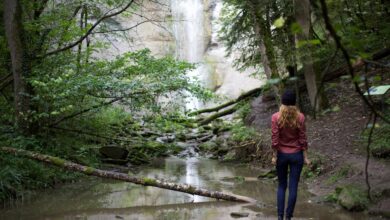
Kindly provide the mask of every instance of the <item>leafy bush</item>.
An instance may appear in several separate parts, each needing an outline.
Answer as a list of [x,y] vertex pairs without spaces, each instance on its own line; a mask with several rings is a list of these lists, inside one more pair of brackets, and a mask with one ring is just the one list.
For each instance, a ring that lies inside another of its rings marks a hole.
[[[385,123],[383,124],[376,124],[371,138],[372,142],[371,141],[370,149],[373,155],[374,156],[382,158],[389,158],[390,156],[390,125]],[[371,129],[366,129],[363,134],[363,139],[364,141],[363,145],[366,146],[368,140],[369,130]]]

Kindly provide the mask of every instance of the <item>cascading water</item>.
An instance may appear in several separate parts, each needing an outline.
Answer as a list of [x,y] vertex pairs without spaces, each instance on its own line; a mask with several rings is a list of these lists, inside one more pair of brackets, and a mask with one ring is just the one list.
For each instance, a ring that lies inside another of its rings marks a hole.
[[[185,60],[191,63],[197,63],[197,68],[187,74],[195,80],[199,80],[200,83],[204,83],[207,72],[207,68],[203,63],[203,59],[205,48],[204,19],[204,8],[202,0],[171,0],[171,7],[173,19],[173,31],[176,42],[176,56],[178,59]],[[186,101],[186,108],[187,110],[200,108],[201,103],[194,97],[189,95]]]

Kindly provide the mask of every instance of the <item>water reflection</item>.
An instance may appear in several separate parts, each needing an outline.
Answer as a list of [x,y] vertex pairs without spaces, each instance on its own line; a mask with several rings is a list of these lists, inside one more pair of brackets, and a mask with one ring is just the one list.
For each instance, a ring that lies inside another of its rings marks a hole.
[[[175,182],[186,183],[213,190],[225,191],[254,198],[266,205],[260,206],[220,201],[152,187],[144,187],[121,182],[95,179],[81,183],[67,185],[59,189],[43,192],[32,202],[28,204],[21,204],[16,208],[5,209],[0,211],[0,219],[109,219],[222,219],[234,219],[230,216],[230,212],[244,212],[249,213],[248,219],[275,219],[275,183],[271,181],[262,182],[255,179],[257,171],[246,166],[234,164],[223,164],[211,160],[192,158],[184,160],[176,158],[169,158],[143,170],[136,175],[165,179]],[[301,191],[296,209],[297,219],[340,219],[344,220],[361,219],[368,219],[368,217],[360,213],[350,213],[320,204],[314,204],[307,202],[312,196],[305,191]],[[247,181],[234,181],[235,176],[247,177]]]

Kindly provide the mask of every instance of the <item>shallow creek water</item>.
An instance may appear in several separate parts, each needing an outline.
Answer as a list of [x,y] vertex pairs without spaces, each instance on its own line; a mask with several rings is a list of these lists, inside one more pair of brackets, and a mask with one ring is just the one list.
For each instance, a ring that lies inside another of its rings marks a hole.
[[[213,160],[192,158],[184,159],[171,157],[145,168],[135,175],[153,178],[163,178],[174,182],[187,183],[212,190],[224,191],[251,197],[258,200],[260,204],[252,205],[222,201],[151,187],[144,187],[128,183],[107,180],[93,179],[73,184],[68,184],[56,189],[44,191],[30,201],[23,204],[18,204],[12,208],[0,209],[0,219],[48,219],[52,220],[63,219],[175,219],[204,219],[208,220],[223,219],[233,219],[230,212],[242,212],[249,213],[248,217],[243,219],[275,219],[275,204],[276,182],[271,180],[265,181],[256,180],[257,171],[245,165],[218,162]],[[318,204],[311,202],[312,195],[301,189],[295,213],[296,219],[344,219],[348,220],[370,219],[366,215],[359,213],[351,213],[322,204]],[[232,178],[237,176],[245,177],[245,181]]]

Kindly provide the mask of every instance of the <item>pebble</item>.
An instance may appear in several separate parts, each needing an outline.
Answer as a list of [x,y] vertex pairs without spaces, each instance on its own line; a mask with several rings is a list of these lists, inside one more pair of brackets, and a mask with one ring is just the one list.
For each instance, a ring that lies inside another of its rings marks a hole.
[[248,217],[249,215],[249,213],[241,212],[232,212],[230,215],[233,217],[239,218],[244,217]]

